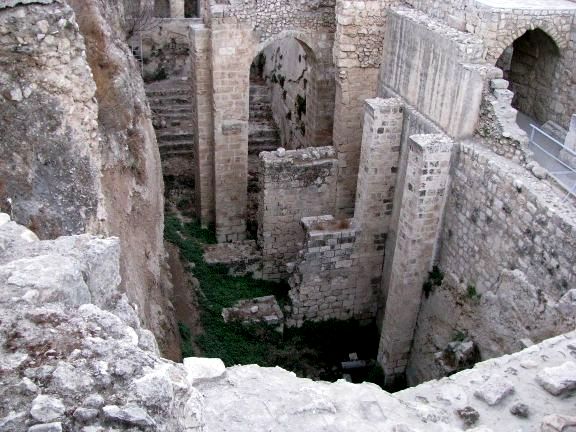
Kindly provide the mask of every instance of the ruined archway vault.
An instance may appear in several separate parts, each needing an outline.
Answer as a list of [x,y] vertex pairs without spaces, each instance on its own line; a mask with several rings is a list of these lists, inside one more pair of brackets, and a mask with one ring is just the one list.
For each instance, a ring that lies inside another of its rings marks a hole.
[[280,15],[268,23],[243,21],[243,14],[250,8],[268,8],[267,3],[243,5],[240,12],[234,3],[225,7],[221,5],[213,6],[209,17],[210,27],[203,25],[193,26],[191,36],[195,76],[191,77],[195,97],[195,126],[199,133],[195,141],[196,148],[197,208],[203,224],[215,224],[217,237],[220,243],[245,239],[246,233],[249,97],[249,76],[250,66],[255,56],[271,43],[290,36],[297,40],[314,61],[314,71],[310,84],[310,136],[314,146],[331,144],[332,124],[321,115],[334,108],[333,92],[325,82],[334,80],[334,69],[332,65],[332,49],[334,37],[334,21],[327,11],[335,8],[319,8],[305,20],[288,21]]

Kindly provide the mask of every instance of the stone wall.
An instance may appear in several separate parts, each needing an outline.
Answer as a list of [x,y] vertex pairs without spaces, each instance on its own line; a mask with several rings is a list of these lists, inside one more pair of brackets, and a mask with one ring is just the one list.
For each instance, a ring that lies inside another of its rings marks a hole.
[[337,162],[333,148],[328,147],[281,152],[264,152],[260,153],[258,223],[258,243],[262,250],[263,258],[263,278],[277,280],[287,276],[286,264],[294,260],[303,243],[304,235],[300,222],[303,217],[324,215],[332,212],[335,204],[335,194]]
[[[576,29],[574,22],[576,7],[565,2],[556,2],[552,1],[540,4],[528,4],[520,6],[516,3],[501,2],[497,4],[472,0],[435,0],[433,8],[428,7],[428,0],[408,0],[407,3],[431,16],[442,20],[454,28],[474,34],[483,40],[487,49],[487,60],[495,64],[504,51],[529,30],[540,29],[549,35],[559,49],[559,56],[554,64],[547,64],[549,79],[543,81],[544,86],[552,84],[547,90],[547,96],[540,99],[542,104],[538,112],[539,121],[553,120],[567,127],[571,114],[576,111],[574,103],[574,87],[572,83],[574,78],[576,45],[574,36]],[[533,81],[524,84],[531,87]]]
[[301,29],[314,33],[327,32],[333,32],[335,25],[335,0],[316,0],[304,2],[297,0],[288,0],[281,2],[274,0],[231,0],[225,5],[213,0],[211,4],[211,14],[213,18],[234,17],[235,21],[249,24],[259,36],[261,42],[286,30]]
[[150,81],[158,80],[167,78],[186,77],[190,74],[190,51],[189,28],[196,20],[182,18],[180,19],[155,19],[148,28],[144,28],[132,41],[132,45],[141,45],[142,69],[145,80]]
[[274,119],[279,128],[282,147],[290,150],[313,146],[306,131],[311,129],[308,125],[307,107],[308,95],[307,89],[310,78],[311,70],[314,66],[315,58],[309,59],[307,53],[299,42],[292,38],[288,38],[271,44],[263,52],[265,62],[264,71],[265,78],[272,89],[272,110]]
[[481,40],[471,35],[460,32],[433,20],[423,13],[408,9],[395,9],[389,13],[382,64],[379,78],[380,94],[388,87],[398,94],[441,127],[451,136],[458,138],[473,135],[478,118],[484,80],[481,66],[471,64],[483,62],[484,47]]
[[429,299],[423,302],[407,375],[412,383],[440,376],[445,373],[433,356],[461,335],[467,335],[477,344],[482,360],[522,349],[523,339],[536,342],[574,328],[576,275],[573,263],[576,258],[575,227],[575,210],[572,202],[561,202],[566,193],[554,189],[548,182],[538,179],[518,165],[479,146],[461,145],[455,166],[451,192],[448,198],[439,265],[445,276],[444,285],[433,292]]
[[362,316],[355,313],[356,293],[356,283],[358,275],[358,260],[353,257],[355,242],[359,231],[349,219],[337,221],[332,216],[302,217],[302,227],[305,234],[305,240],[296,260],[291,266],[290,287],[289,295],[292,309],[287,325],[302,326],[305,321],[321,321],[331,319],[338,319],[343,320]]

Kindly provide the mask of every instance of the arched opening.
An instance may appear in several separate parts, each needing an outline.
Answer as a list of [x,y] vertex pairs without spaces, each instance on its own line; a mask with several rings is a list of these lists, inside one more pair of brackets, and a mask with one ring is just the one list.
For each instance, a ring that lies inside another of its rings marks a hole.
[[311,131],[315,126],[310,110],[319,96],[314,84],[318,67],[314,53],[306,44],[293,37],[286,37],[270,43],[257,54],[250,68],[248,163],[248,198],[247,227],[248,237],[253,239],[257,238],[258,224],[258,196],[260,191],[258,170],[259,166],[258,154],[263,151],[273,151],[281,147],[289,150],[315,146],[326,145],[326,142],[318,142]]
[[510,88],[514,93],[513,106],[522,114],[542,125],[551,118],[554,111],[552,105],[555,99],[552,95],[557,91],[556,82],[557,84],[558,64],[560,56],[558,47],[552,38],[541,29],[527,31],[503,52],[496,65],[504,71],[504,78],[510,82]]

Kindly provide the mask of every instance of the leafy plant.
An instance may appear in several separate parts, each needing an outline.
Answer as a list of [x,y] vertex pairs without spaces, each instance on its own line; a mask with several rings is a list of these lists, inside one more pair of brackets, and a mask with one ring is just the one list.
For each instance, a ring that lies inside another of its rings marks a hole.
[[443,273],[438,266],[434,266],[432,270],[428,275],[428,279],[424,282],[423,287],[423,291],[427,299],[433,291],[435,287],[438,287],[442,285],[444,277],[444,273]]

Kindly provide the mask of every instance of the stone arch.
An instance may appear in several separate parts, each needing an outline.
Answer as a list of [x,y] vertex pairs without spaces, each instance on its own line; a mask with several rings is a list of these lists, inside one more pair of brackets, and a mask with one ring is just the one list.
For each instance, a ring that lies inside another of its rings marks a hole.
[[569,32],[560,32],[552,21],[538,19],[524,25],[515,27],[508,31],[499,38],[497,47],[491,52],[491,56],[495,61],[499,59],[507,48],[513,44],[518,39],[528,32],[539,29],[552,39],[561,52],[569,46]]
[[552,106],[554,95],[558,90],[557,78],[558,74],[557,70],[560,63],[560,48],[554,38],[540,28],[535,28],[527,30],[514,39],[508,47],[504,50],[495,64],[504,71],[504,77],[510,82],[510,88],[514,93],[513,106],[526,115],[543,123],[551,119],[554,111]]

